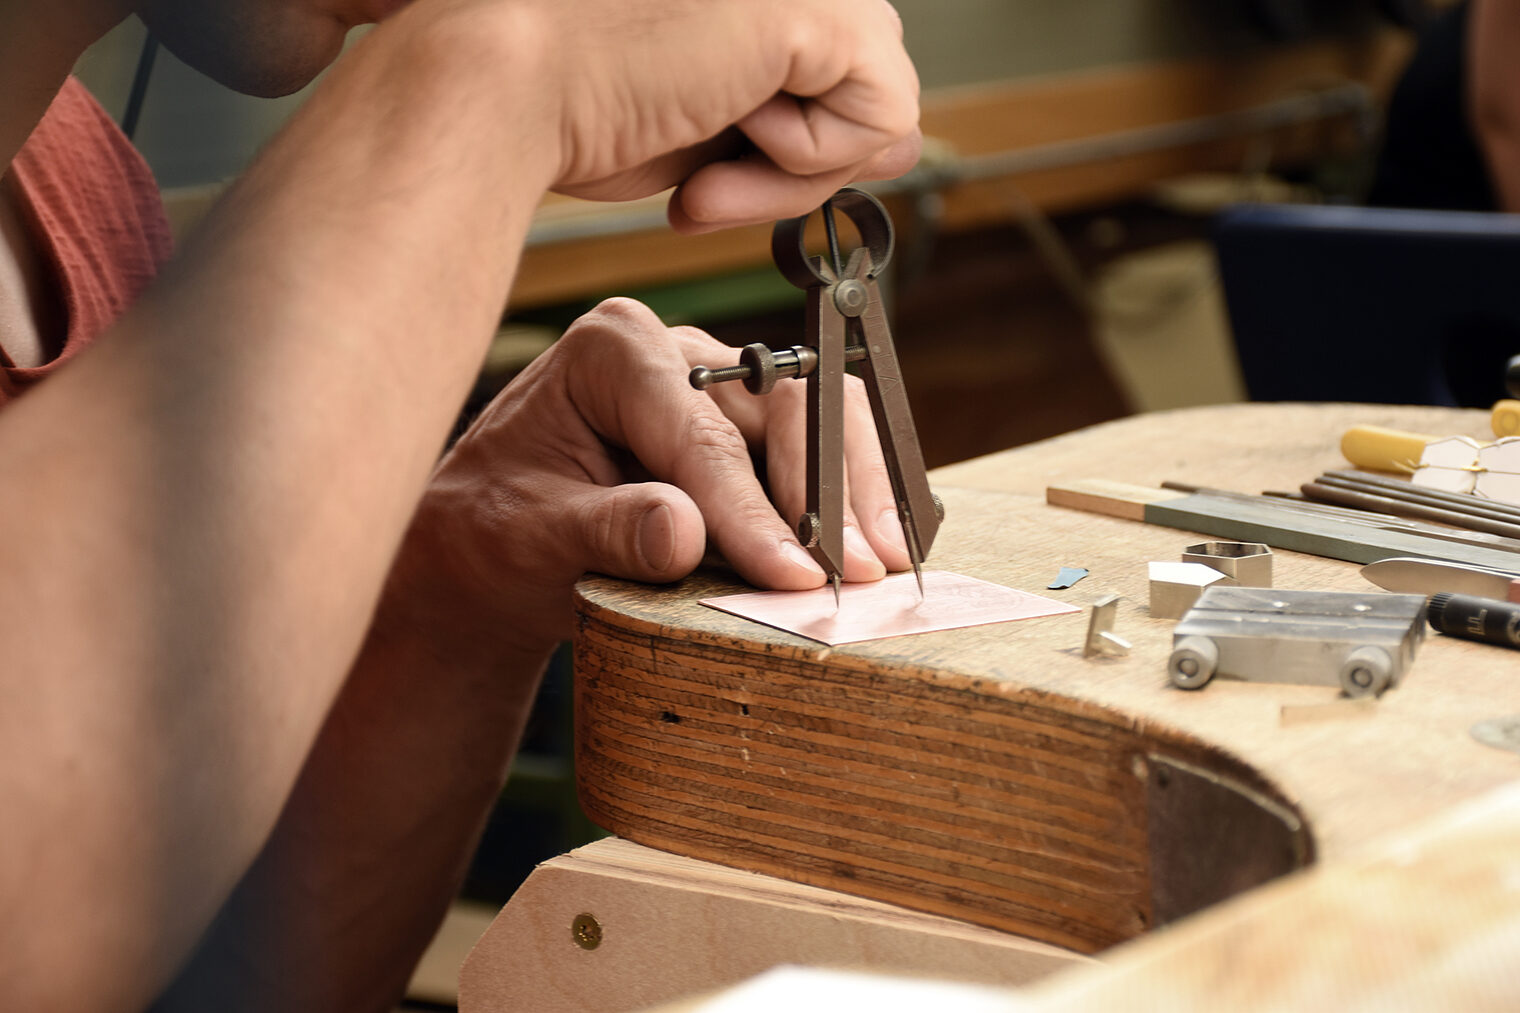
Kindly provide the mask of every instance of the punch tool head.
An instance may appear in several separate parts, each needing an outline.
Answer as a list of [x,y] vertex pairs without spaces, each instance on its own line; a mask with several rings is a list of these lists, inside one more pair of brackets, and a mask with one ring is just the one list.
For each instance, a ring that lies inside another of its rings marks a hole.
[[[864,191],[846,187],[821,207],[829,257],[811,256],[804,245],[808,216],[778,221],[772,233],[772,255],[783,276],[807,293],[806,333],[801,344],[782,351],[755,344],[743,350],[740,365],[716,370],[698,366],[691,372],[691,383],[700,390],[715,383],[741,379],[752,393],[766,394],[781,377],[807,378],[807,502],[797,526],[798,538],[833,582],[837,605],[844,558],[844,416],[846,364],[856,362],[869,398],[908,551],[923,597],[922,568],[943,517],[943,508],[930,488],[878,282],[890,259],[895,241],[891,221],[882,203]],[[841,253],[835,214],[843,214],[854,226],[862,245],[845,255]]]

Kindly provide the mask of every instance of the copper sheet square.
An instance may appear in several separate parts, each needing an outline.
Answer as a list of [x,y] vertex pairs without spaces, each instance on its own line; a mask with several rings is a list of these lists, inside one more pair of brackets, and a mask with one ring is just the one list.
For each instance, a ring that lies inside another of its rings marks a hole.
[[804,591],[751,592],[701,600],[700,604],[832,645],[1081,611],[1074,605],[945,571],[924,571],[924,598],[921,602],[913,573],[895,573],[876,583],[843,584],[837,611],[832,586]]

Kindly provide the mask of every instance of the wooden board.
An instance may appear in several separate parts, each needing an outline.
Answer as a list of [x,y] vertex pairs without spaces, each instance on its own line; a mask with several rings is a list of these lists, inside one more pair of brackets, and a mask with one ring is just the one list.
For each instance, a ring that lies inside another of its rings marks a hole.
[[[1140,934],[1160,919],[1226,896],[1315,857],[1337,859],[1514,777],[1514,757],[1474,743],[1466,730],[1477,721],[1520,710],[1514,654],[1488,645],[1431,637],[1400,687],[1381,699],[1372,718],[1283,723],[1282,710],[1328,703],[1335,693],[1320,687],[1217,682],[1196,694],[1169,688],[1164,671],[1172,624],[1146,615],[1147,561],[1176,558],[1193,538],[1185,533],[1047,506],[1042,491],[1057,478],[1108,473],[1117,480],[1153,484],[1169,478],[1237,488],[1283,487],[1336,465],[1339,434],[1355,422],[1432,432],[1483,432],[1484,413],[1361,406],[1243,405],[1179,411],[1112,423],[937,473],[948,512],[932,564],[1022,589],[1042,589],[1062,564],[1088,567],[1093,574],[1070,590],[1044,593],[1083,605],[1105,590],[1123,594],[1116,631],[1135,643],[1127,659],[1083,660],[1084,614],[829,649],[698,606],[696,598],[739,588],[713,572],[662,589],[592,578],[581,584],[577,656],[577,767],[583,806],[598,824],[654,847],[992,926],[1082,951],[1095,951]],[[1367,586],[1351,564],[1284,552],[1275,566],[1277,586],[1358,590]]]
[[[1227,115],[1350,81],[1366,84],[1375,100],[1384,93],[1408,53],[1408,35],[1391,30],[1367,36],[1265,48],[1220,59],[1166,61],[936,90],[923,97],[923,132],[948,151],[967,156],[1036,149],[1144,128]],[[550,195],[534,220],[541,234],[577,232],[581,238],[539,243],[531,239],[514,284],[511,305],[516,310],[770,264],[769,227],[728,230],[701,236],[676,236],[663,226],[663,196],[612,206]],[[1336,149],[1350,116],[1337,119],[1089,160],[1085,163],[948,186],[941,226],[962,229],[1013,222],[1028,204],[1055,214],[1135,198],[1162,181],[1201,171],[1235,171],[1267,149],[1276,165],[1300,164]]]
[[[467,1013],[501,1010],[540,1013],[614,1013],[718,989],[780,964],[856,969],[1007,986],[1028,984],[1056,970],[1091,962],[1067,951],[954,921],[663,853],[621,840],[608,838],[541,864],[481,937],[460,972],[460,1006]],[[595,920],[600,940],[590,950],[578,943],[572,927],[587,915]]]
[[1354,857],[1263,888],[1175,928],[1115,951],[1102,968],[1050,978],[1026,993],[1034,1012],[1152,1009],[1183,1013],[1301,1010],[1417,1010],[1506,1011],[1520,1008],[1520,891],[1515,874],[1520,844],[1520,790],[1511,784],[1445,812]]
[[795,1013],[829,1013],[842,1008],[971,1009],[1026,1013],[1163,1009],[1169,1013],[1264,1013],[1287,1010],[1413,1010],[1510,1011],[1520,1007],[1520,901],[1515,855],[1520,854],[1520,790],[1511,785],[1442,815],[1419,830],[1358,857],[1271,884],[1176,927],[1111,951],[1100,964],[1070,968],[1029,987],[990,995],[956,986],[916,982],[912,1005],[891,1005],[892,981],[879,977],[844,977],[795,969],[751,982],[720,997],[658,1008],[660,1013],[701,1013],[737,1009],[785,1009]]

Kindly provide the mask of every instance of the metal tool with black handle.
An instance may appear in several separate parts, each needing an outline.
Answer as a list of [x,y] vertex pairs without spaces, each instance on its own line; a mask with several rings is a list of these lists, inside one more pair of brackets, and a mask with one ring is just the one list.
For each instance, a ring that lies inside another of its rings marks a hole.
[[[833,581],[837,601],[844,560],[844,384],[847,362],[860,363],[907,547],[922,596],[922,562],[926,559],[943,516],[943,507],[931,491],[877,280],[891,258],[894,240],[891,220],[881,203],[865,191],[849,188],[837,192],[822,208],[831,258],[809,256],[803,243],[808,216],[778,221],[772,233],[772,255],[783,276],[808,293],[806,335],[803,344],[775,351],[759,343],[745,347],[738,366],[715,369],[699,366],[691,371],[690,382],[699,390],[724,381],[741,380],[752,394],[767,394],[782,377],[807,377],[807,504],[797,527],[799,539]],[[843,213],[854,225],[863,244],[841,260],[833,212]]]

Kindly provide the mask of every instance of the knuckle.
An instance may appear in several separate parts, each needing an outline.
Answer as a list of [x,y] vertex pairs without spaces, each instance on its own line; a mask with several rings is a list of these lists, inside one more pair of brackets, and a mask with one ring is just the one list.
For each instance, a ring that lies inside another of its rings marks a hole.
[[672,341],[682,345],[709,348],[716,346],[725,347],[703,329],[688,325],[677,325],[668,328],[667,332]]
[[668,329],[668,343],[673,351],[689,365],[710,364],[728,365],[738,360],[738,352],[701,329],[693,326],[679,325]]
[[592,497],[580,507],[578,521],[596,562],[605,563],[612,557],[622,556],[619,535],[622,528],[617,500],[609,497]]
[[594,307],[592,312],[615,318],[640,318],[648,316],[651,312],[644,304],[633,298],[624,296],[615,296],[603,300]]
[[698,452],[706,452],[705,456],[713,456],[735,458],[743,457],[747,460],[748,448],[743,436],[735,424],[719,411],[695,411],[688,417],[687,430],[687,444]]
[[845,23],[844,16],[834,8],[813,6],[806,14],[777,20],[773,30],[781,31],[786,52],[793,54],[804,54],[829,53],[836,50],[831,41],[839,37],[841,25]]
[[[779,168],[791,175],[808,181],[809,191],[816,190],[829,194],[845,182],[849,172],[841,169],[841,150],[838,144],[819,137],[810,137],[807,142],[780,149],[774,153],[774,160]],[[816,207],[821,201],[820,197],[808,196],[802,213]]]
[[581,368],[606,369],[625,369],[633,357],[643,354],[663,335],[664,328],[652,311],[636,300],[617,296],[603,301],[573,322],[556,344],[562,355],[569,355]]
[[652,311],[638,300],[628,297],[619,296],[603,300],[576,321],[571,330],[593,327],[608,329],[623,335],[638,329],[645,329],[658,322]]

